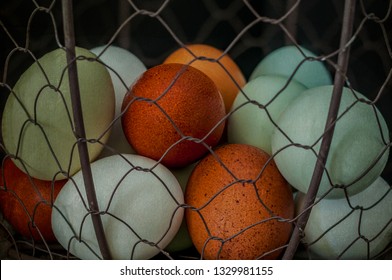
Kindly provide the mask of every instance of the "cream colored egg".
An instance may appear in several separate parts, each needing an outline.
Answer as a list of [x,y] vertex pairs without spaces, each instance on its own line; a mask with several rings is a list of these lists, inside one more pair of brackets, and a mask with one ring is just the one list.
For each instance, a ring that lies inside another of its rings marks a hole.
[[[71,176],[80,169],[80,162],[76,144],[78,140],[74,132],[75,125],[73,117],[67,67],[66,52],[62,49],[57,49],[45,55],[27,69],[20,77],[7,100],[3,113],[2,128],[3,141],[7,152],[18,157],[22,160],[14,162],[22,171],[21,161],[31,176],[44,180],[61,179],[65,178],[61,172],[69,172]],[[114,91],[110,76],[106,68],[101,64],[95,61],[91,61],[83,58],[95,58],[94,54],[87,50],[80,48],[76,48],[76,55],[80,57],[77,62],[78,77],[82,110],[87,139],[99,139],[102,143],[106,142],[109,136],[109,128],[114,116]],[[96,159],[104,146],[98,143],[88,143],[90,161]]]
[[[104,212],[101,216],[110,251],[114,259],[149,259],[161,251],[157,248],[164,249],[175,236],[181,224],[183,217],[183,210],[180,206],[184,201],[184,196],[181,188],[175,176],[164,166],[148,158],[133,154],[129,155],[114,155],[98,160],[91,165],[99,209]],[[53,231],[57,239],[64,248],[69,248],[70,253],[81,259],[94,259],[101,257],[94,231],[91,217],[86,208],[87,204],[82,175],[80,171],[63,187],[54,204],[55,208],[52,213],[52,223]]]
[[107,156],[117,153],[134,153],[134,151],[126,139],[123,132],[120,118],[122,102],[126,93],[127,93],[129,88],[146,69],[146,67],[141,60],[132,53],[125,49],[111,45],[109,46],[101,46],[91,49],[91,52],[97,55],[102,62],[106,65],[111,77],[113,83],[116,101],[115,110],[115,117],[118,118],[113,125],[111,134],[106,145],[111,148],[104,149],[100,156],[101,158]]
[[[235,99],[228,122],[227,130],[228,134],[228,142],[233,143],[248,144],[260,148],[271,155],[271,137],[275,127],[275,123],[277,122],[280,115],[287,106],[307,88],[301,84],[293,80],[288,83],[288,79],[281,76],[261,76],[249,81]],[[264,108],[259,106],[266,106]]]
[[[363,191],[349,198],[350,205],[346,198],[336,199],[324,199],[320,201],[313,207],[307,224],[304,233],[304,242],[308,244],[308,248],[315,258],[330,259],[364,259],[376,257],[392,240],[392,226],[391,222],[392,216],[392,195],[391,188],[387,182],[379,176],[370,186]],[[297,215],[304,202],[304,195],[300,194],[296,199]]]

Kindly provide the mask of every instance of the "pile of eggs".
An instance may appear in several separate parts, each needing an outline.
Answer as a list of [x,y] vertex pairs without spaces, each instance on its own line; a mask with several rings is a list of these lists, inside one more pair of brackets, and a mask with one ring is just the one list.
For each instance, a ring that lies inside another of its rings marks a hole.
[[[0,197],[0,211],[20,235],[38,242],[58,242],[71,254],[81,259],[102,258],[94,230],[91,215],[100,215],[109,249],[114,259],[151,259],[159,253],[175,253],[194,246],[204,259],[279,259],[289,241],[296,219],[307,210],[303,205],[317,159],[333,89],[331,76],[325,65],[310,51],[302,47],[286,46],[271,52],[257,65],[247,82],[238,66],[228,54],[209,45],[195,44],[182,47],[167,57],[163,63],[147,69],[139,59],[127,50],[114,46],[102,46],[89,50],[76,48],[78,75],[86,138],[81,140],[75,134],[65,52],[59,49],[46,54],[25,71],[11,92],[3,112],[2,129],[4,146],[8,155],[3,162]],[[392,212],[390,187],[380,176],[388,158],[389,148],[388,128],[380,112],[362,94],[349,88],[344,88],[333,140],[315,203],[302,239],[316,258],[373,258],[384,249],[391,240],[392,226],[389,222]],[[86,193],[77,147],[78,141],[86,141],[98,205],[100,213],[91,213]]]

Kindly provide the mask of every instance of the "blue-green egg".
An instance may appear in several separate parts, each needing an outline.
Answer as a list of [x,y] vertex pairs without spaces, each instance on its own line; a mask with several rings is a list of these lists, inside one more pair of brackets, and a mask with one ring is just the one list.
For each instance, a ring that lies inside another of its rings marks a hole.
[[248,144],[260,148],[271,155],[271,136],[279,116],[288,105],[307,88],[295,80],[289,81],[286,77],[270,75],[271,76],[260,76],[248,82],[237,96],[233,104],[227,125],[228,141],[230,143]]
[[[344,197],[345,193],[342,186],[346,186],[348,196],[359,192],[372,183],[382,172],[387,162],[389,151],[389,133],[387,125],[382,115],[376,107],[357,100],[369,101],[365,96],[348,88],[344,88],[334,133],[323,175],[319,188],[318,196],[324,195],[328,192],[328,198]],[[305,91],[288,106],[285,111],[281,114],[277,124],[284,134],[280,130],[275,129],[272,136],[272,151],[274,155],[274,159],[281,173],[291,185],[301,192],[307,193],[313,173],[325,128],[333,86],[322,86]],[[340,186],[334,189],[333,186]]]
[[[312,208],[310,216],[304,231],[304,237],[303,242],[306,243],[312,258],[331,259],[362,259],[373,258],[383,251],[392,240],[392,226],[391,222],[392,212],[392,193],[391,188],[387,182],[379,176],[373,183],[364,190],[352,196],[347,200],[346,198],[334,199],[322,199],[315,204]],[[304,202],[304,194],[300,193],[296,199],[297,216],[300,212]]]
[[332,84],[332,79],[330,74],[323,61],[316,60],[317,55],[303,47],[298,48],[295,46],[289,45],[291,46],[285,46],[275,50],[262,59],[258,65],[256,66],[251,75],[249,81],[261,75],[280,75],[288,78],[294,74],[293,78],[304,85],[308,88]]

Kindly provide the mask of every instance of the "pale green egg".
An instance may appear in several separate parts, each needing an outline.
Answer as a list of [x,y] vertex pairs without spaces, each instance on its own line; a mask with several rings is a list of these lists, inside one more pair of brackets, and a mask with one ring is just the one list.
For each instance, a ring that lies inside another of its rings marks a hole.
[[[276,123],[280,115],[290,102],[300,95],[306,88],[301,84],[293,80],[289,82],[288,79],[280,76],[260,76],[248,82],[237,96],[233,104],[227,125],[228,139],[228,143],[236,143],[253,145],[271,154],[271,139],[272,133],[275,127],[274,122]],[[264,108],[259,106],[266,106]]]
[[[7,152],[19,157],[21,161],[14,162],[22,171],[21,160],[28,172],[33,177],[44,180],[61,179],[66,178],[58,172],[67,172],[71,175],[77,172],[80,168],[79,154],[76,145],[78,139],[75,134],[67,67],[66,54],[63,49],[57,49],[45,55],[27,69],[19,79],[8,98],[3,112],[2,129],[3,140]],[[95,58],[94,54],[82,48],[76,48],[76,56],[82,57],[77,61],[78,77],[82,110],[87,139],[98,139],[105,144],[110,134],[109,128],[114,116],[114,91],[110,76],[106,68],[101,64],[84,58]],[[89,143],[88,148],[91,161],[97,158],[103,147],[100,143]]]
[[[380,112],[374,106],[358,101],[353,92],[348,88],[344,88],[340,105],[339,114],[324,173],[319,188],[318,197],[329,191],[328,198],[344,197],[344,191],[340,188],[331,189],[333,185],[347,185],[348,194],[352,195],[359,192],[369,185],[380,175],[386,164],[389,152],[389,131],[384,119]],[[280,117],[277,123],[279,127],[285,134],[275,128],[272,137],[272,151],[275,155],[274,159],[281,173],[291,185],[300,191],[306,193],[312,177],[325,127],[333,86],[322,86],[305,91],[287,107]],[[356,97],[367,100],[362,94],[355,92]]]
[[[323,61],[313,59],[318,56],[312,52],[303,47],[300,47],[303,53],[295,46],[285,46],[271,52],[264,58],[260,62],[255,68],[250,76],[250,80],[262,75],[281,75],[288,78],[294,74],[294,79],[306,86],[308,88],[332,84],[331,76]],[[307,58],[311,58],[312,60],[303,61]]]
[[[176,178],[167,168],[153,160],[139,155],[130,154],[121,156],[115,155],[103,158],[92,163],[91,167],[99,209],[106,213],[101,215],[103,226],[110,251],[114,259],[150,259],[166,247],[175,236],[182,222],[184,210],[180,205],[184,203],[184,197],[181,187]],[[91,217],[86,209],[87,204],[82,172],[78,172],[64,186],[55,201],[52,216],[52,228],[57,239],[64,248],[69,249],[70,253],[81,259],[96,259],[101,256],[95,235]],[[82,242],[77,241],[80,237]]]
[[111,135],[108,140],[107,145],[115,151],[108,149],[104,149],[100,156],[103,157],[111,155],[115,153],[135,153],[133,149],[126,139],[122,129],[120,114],[121,114],[121,108],[124,97],[128,90],[143,72],[146,71],[146,67],[141,60],[132,53],[125,49],[111,45],[109,46],[101,46],[91,49],[91,52],[97,55],[107,68],[110,74],[113,83],[116,101],[115,106],[115,116],[116,120],[112,127]]
[[[336,199],[322,199],[313,207],[307,224],[304,231],[304,240],[313,258],[332,259],[364,259],[376,257],[392,240],[392,226],[391,222],[392,214],[392,193],[391,188],[387,182],[379,176],[371,185],[361,192],[350,197],[348,202],[346,198]],[[299,214],[304,201],[304,194],[300,193],[297,197],[296,202],[297,214]]]

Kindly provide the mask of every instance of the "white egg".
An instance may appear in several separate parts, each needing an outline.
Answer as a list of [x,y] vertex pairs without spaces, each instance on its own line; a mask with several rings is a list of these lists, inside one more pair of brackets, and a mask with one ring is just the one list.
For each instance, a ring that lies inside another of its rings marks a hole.
[[[346,198],[336,199],[321,199],[312,209],[308,222],[304,231],[304,240],[314,258],[331,259],[362,259],[373,258],[383,250],[392,240],[392,193],[391,188],[387,182],[379,176],[370,186],[361,192],[349,197],[350,205]],[[304,202],[304,194],[297,195],[297,215]]]
[[[155,245],[163,250],[175,236],[182,222],[184,209],[180,206],[184,201],[183,191],[174,175],[164,166],[148,158],[132,154],[130,155],[114,155],[98,160],[91,165],[99,209],[106,213],[101,215],[104,230],[113,259],[149,259],[161,251]],[[52,216],[52,228],[57,239],[65,249],[69,249],[70,253],[81,259],[95,259],[101,257],[90,214],[87,210],[88,204],[86,197],[82,173],[80,172],[65,184],[55,201]]]
[[[288,79],[280,76],[274,76],[260,76],[248,82],[237,96],[233,104],[227,125],[228,139],[228,143],[236,143],[252,145],[262,149],[271,155],[271,137],[275,126],[273,122],[277,122],[278,118],[283,111],[289,104],[293,100],[307,89],[301,84],[293,80],[288,83]],[[260,108],[259,105],[267,107],[265,108]]]
[[295,46],[284,46],[268,54],[255,68],[250,77],[251,80],[261,75],[281,75],[285,77],[290,77],[295,72],[296,72],[293,78],[309,88],[325,85],[329,85],[332,84],[331,76],[324,63],[318,60],[305,60],[305,58],[317,58],[315,54],[303,47],[300,47],[301,51]]
[[[349,88],[344,88],[340,105],[339,114],[329,152],[324,174],[319,187],[318,196],[322,196],[329,192],[328,198],[336,198],[345,196],[343,189],[338,188],[330,189],[335,185],[344,185],[348,186],[347,190],[349,195],[357,193],[367,187],[380,175],[386,164],[389,153],[389,133],[387,125],[381,113],[374,107],[358,101],[357,98],[368,99],[358,92],[353,93]],[[304,92],[290,104],[280,116],[277,124],[281,130],[275,129],[272,136],[272,149],[275,161],[281,173],[292,186],[303,193],[307,192],[313,173],[326,123],[333,86],[324,86],[310,89]]]
[[[116,101],[115,110],[115,117],[118,118],[121,113],[121,108],[124,97],[130,87],[146,69],[146,68],[142,61],[133,54],[127,50],[116,46],[111,45],[109,46],[101,46],[91,49],[91,52],[97,55],[102,62],[106,65],[111,76],[114,88]],[[116,151],[113,152],[109,149],[105,149],[100,156],[101,158],[116,153],[134,153],[134,151],[126,139],[123,132],[121,124],[121,119],[117,119],[112,128],[111,136],[109,138],[107,145]]]

